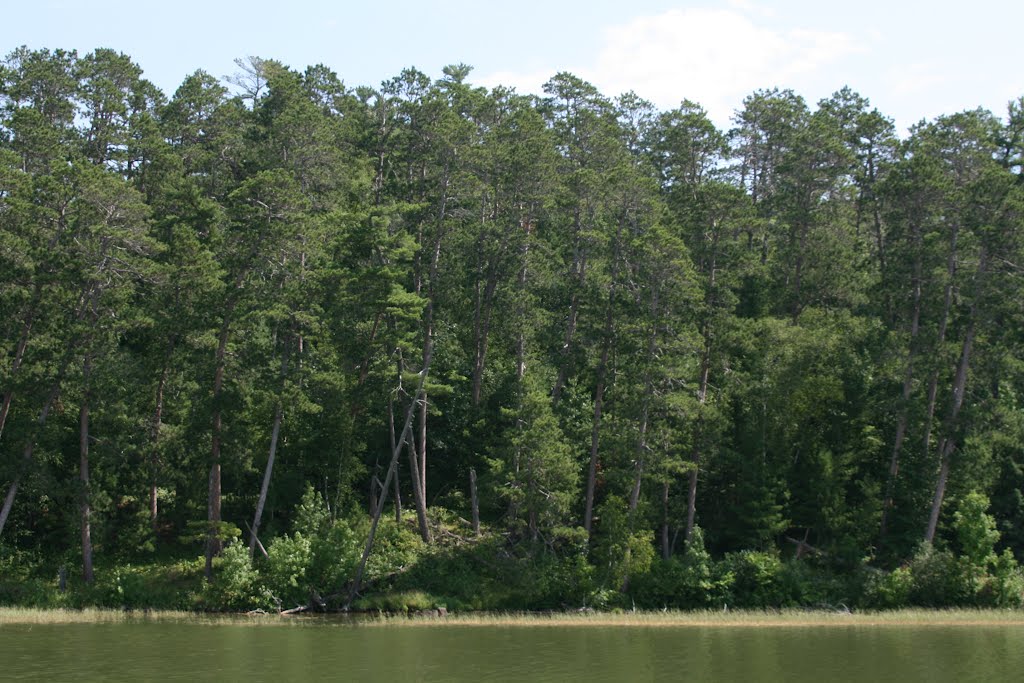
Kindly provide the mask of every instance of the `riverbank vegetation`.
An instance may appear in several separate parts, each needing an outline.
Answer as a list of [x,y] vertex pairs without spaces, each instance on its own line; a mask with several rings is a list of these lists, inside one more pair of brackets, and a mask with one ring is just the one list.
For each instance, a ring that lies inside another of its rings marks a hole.
[[219,614],[161,611],[132,611],[92,608],[80,610],[49,610],[26,608],[0,608],[0,626],[33,625],[152,623],[174,623],[206,626],[307,627],[413,628],[464,627],[585,627],[702,628],[756,628],[947,627],[1016,627],[1024,625],[1024,616],[1018,610],[964,609],[849,612],[801,610],[761,611],[705,611],[509,613],[474,613],[450,614],[443,618],[427,615],[323,615],[288,617],[270,614]]
[[609,97],[570,73],[556,74],[538,97],[472,86],[469,66],[449,65],[436,80],[412,68],[376,87],[349,86],[322,64],[299,71],[269,59],[247,58],[224,80],[197,71],[169,96],[147,82],[128,56],[103,48],[87,54],[22,48],[10,53],[0,71],[0,604],[64,608],[93,606],[185,610],[534,610],[1017,607],[1024,601],[1024,296],[1024,98],[1011,102],[1005,115],[974,109],[920,122],[903,139],[866,98],[846,88],[812,106],[791,90],[758,90],[743,101],[729,130],[719,130],[695,102],[661,112],[632,93]]

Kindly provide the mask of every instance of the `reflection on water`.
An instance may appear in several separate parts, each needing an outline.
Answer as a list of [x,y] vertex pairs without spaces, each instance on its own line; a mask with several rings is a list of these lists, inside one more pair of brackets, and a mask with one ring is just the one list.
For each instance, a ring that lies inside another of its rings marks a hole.
[[816,681],[1020,681],[1024,667],[1024,629],[1015,626],[771,628],[685,627],[537,627],[369,628],[339,624],[305,628],[290,628],[158,623],[129,624],[0,626],[0,680],[190,680],[517,681]]

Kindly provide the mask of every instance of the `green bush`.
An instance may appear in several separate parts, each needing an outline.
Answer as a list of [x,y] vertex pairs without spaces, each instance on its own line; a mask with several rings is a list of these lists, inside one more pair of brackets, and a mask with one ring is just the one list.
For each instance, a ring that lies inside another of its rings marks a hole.
[[746,608],[761,608],[780,607],[790,603],[783,586],[782,577],[783,564],[777,554],[759,551],[744,550],[739,552],[727,554],[721,564],[719,576],[722,580],[730,573],[732,577],[728,601],[730,605]]
[[1024,605],[1024,573],[1009,549],[1005,549],[1003,553],[995,557],[992,575],[987,577],[977,593],[978,605],[1003,608],[1018,608]]
[[267,551],[268,556],[263,574],[263,585],[270,601],[277,607],[291,608],[296,606],[308,604],[312,589],[307,579],[307,572],[312,562],[313,555],[311,539],[300,532],[296,532],[290,536],[281,536],[272,541]]
[[913,576],[909,567],[901,567],[889,572],[882,570],[867,570],[863,585],[859,603],[862,607],[873,609],[895,609],[904,607],[908,605],[913,587]]
[[248,549],[244,544],[236,542],[227,546],[219,557],[214,559],[215,579],[204,587],[202,597],[203,604],[206,608],[216,610],[247,610],[264,603],[259,589],[260,583],[260,573],[253,568],[248,553]]
[[963,606],[969,604],[973,593],[970,576],[964,563],[947,550],[938,550],[928,542],[923,542],[910,562],[909,569],[912,578],[909,599],[911,605],[925,607],[946,607]]
[[644,608],[703,609],[724,605],[734,576],[727,572],[720,574],[716,571],[716,565],[704,547],[703,532],[699,527],[695,527],[682,558],[655,562],[648,572],[637,577],[632,583],[631,595],[638,606]]

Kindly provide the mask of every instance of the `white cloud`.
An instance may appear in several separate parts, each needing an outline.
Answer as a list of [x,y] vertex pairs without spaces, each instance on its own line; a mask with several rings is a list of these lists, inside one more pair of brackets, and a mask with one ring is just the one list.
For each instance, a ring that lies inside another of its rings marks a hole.
[[505,84],[514,86],[521,92],[540,92],[540,85],[558,70],[568,70],[592,82],[609,96],[632,89],[661,108],[675,108],[684,97],[702,104],[717,123],[724,125],[745,96],[757,89],[776,86],[801,89],[801,85],[841,58],[864,49],[860,42],[849,34],[806,29],[778,30],[753,19],[753,15],[764,16],[764,12],[748,0],[731,0],[732,9],[675,9],[657,15],[637,17],[623,24],[606,29],[603,43],[595,60],[588,64],[564,65],[544,71],[494,73],[483,79],[485,85]]

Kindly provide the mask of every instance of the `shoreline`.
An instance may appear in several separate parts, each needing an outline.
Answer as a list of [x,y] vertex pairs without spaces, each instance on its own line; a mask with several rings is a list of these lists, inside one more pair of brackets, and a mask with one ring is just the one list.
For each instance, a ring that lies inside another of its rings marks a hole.
[[851,627],[1024,627],[1024,610],[938,609],[850,612],[826,610],[756,610],[673,612],[630,612],[480,613],[474,612],[452,613],[443,616],[427,613],[319,613],[298,615],[242,613],[217,613],[145,610],[87,609],[47,609],[0,607],[0,626],[142,623],[171,623],[216,626],[382,627],[626,627],[649,628],[794,628]]

